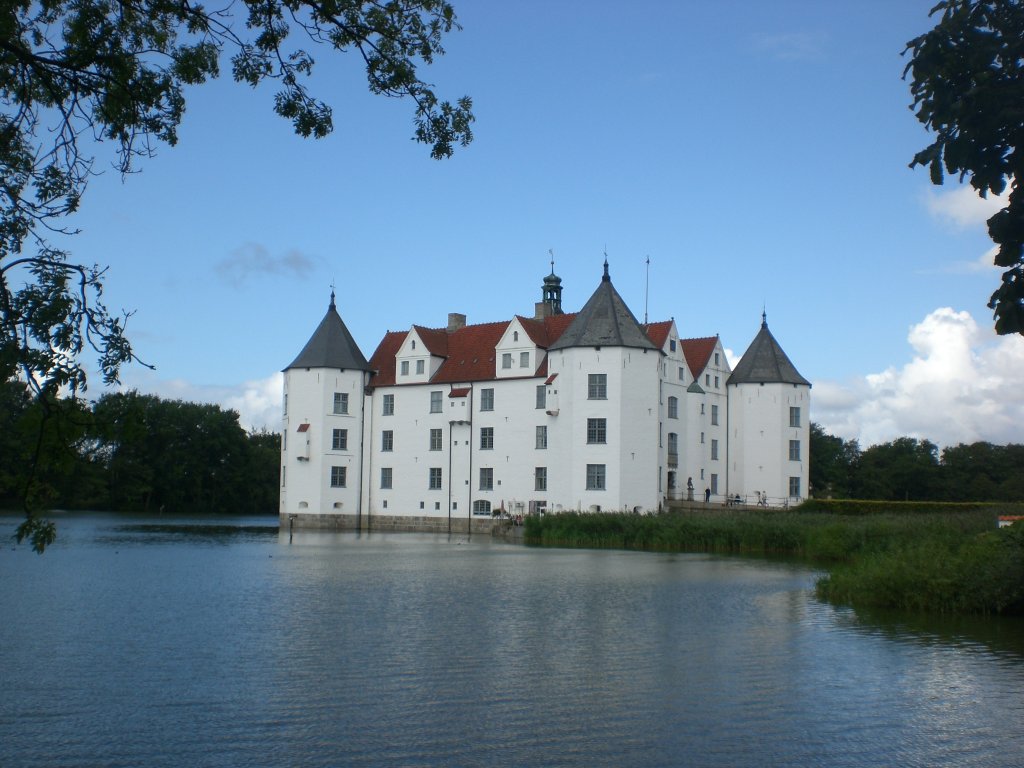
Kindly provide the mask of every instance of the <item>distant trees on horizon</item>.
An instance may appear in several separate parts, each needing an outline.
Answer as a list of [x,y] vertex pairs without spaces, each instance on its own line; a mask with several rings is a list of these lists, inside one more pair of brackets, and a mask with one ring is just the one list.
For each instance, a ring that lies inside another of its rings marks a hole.
[[927,439],[902,437],[861,450],[856,440],[845,440],[827,433],[818,424],[812,423],[810,438],[810,476],[811,496],[818,498],[850,498],[889,501],[905,500],[922,501],[1024,501],[1024,444],[997,445],[986,442],[960,444],[942,449]]

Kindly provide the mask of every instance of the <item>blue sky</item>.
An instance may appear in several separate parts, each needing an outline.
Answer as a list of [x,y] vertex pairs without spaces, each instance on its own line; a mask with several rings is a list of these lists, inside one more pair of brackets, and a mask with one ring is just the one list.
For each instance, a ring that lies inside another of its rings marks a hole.
[[358,58],[318,49],[314,90],[334,106],[335,132],[323,141],[301,140],[272,110],[273,88],[238,86],[229,77],[191,90],[178,146],[164,148],[124,182],[113,172],[93,180],[74,223],[83,230],[69,245],[78,260],[108,265],[105,299],[110,308],[135,311],[128,326],[138,353],[156,372],[134,366],[123,371],[123,385],[168,396],[219,402],[241,411],[243,425],[278,427],[280,369],[290,363],[324,314],[333,280],[341,314],[367,357],[387,330],[444,325],[449,311],[481,323],[532,312],[553,249],[567,312],[580,308],[599,282],[605,251],[615,286],[641,319],[645,309],[645,259],[650,256],[649,319],[675,318],[683,337],[719,334],[736,357],[755,336],[765,306],[770,327],[802,374],[813,382],[812,418],[833,433],[868,444],[908,434],[947,444],[978,439],[1018,442],[1023,413],[1024,338],[995,338],[986,304],[1000,273],[982,262],[991,247],[983,223],[993,209],[950,184],[940,190],[907,163],[930,139],[911,112],[901,53],[906,41],[927,29],[933,0],[834,2],[454,2],[463,30],[448,37],[446,55],[421,73],[444,98],[474,97],[475,141],[447,161],[431,161],[428,148],[412,141],[411,105],[368,95]]

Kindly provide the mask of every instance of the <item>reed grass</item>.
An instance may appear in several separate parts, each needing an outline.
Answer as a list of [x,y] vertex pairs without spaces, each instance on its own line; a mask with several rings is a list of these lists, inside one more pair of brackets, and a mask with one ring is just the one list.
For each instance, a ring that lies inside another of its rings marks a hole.
[[847,515],[832,513],[792,511],[713,510],[653,515],[590,513],[564,513],[526,519],[525,542],[536,545],[755,555],[782,555],[796,557],[824,567],[828,572],[815,587],[820,598],[843,604],[946,613],[1024,613],[1024,525],[996,530],[997,508],[975,505],[968,507],[950,507],[940,511],[919,510]]

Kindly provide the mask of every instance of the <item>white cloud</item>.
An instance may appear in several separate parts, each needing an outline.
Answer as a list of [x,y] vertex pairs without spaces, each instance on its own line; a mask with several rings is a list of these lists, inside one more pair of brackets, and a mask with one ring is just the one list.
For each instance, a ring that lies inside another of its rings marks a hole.
[[941,307],[910,328],[908,340],[914,352],[910,362],[845,383],[815,382],[812,397],[813,419],[831,434],[858,439],[863,447],[903,436],[926,438],[942,446],[982,440],[998,443],[1021,442],[1024,413],[1024,336],[997,337],[990,329],[981,329],[969,313]]
[[952,225],[958,229],[968,229],[985,225],[989,218],[1008,204],[1008,188],[1002,195],[983,198],[970,185],[960,185],[954,188],[938,191],[933,187],[925,188],[925,205],[931,215]]
[[265,429],[280,433],[282,416],[283,373],[277,372],[266,378],[246,382],[233,386],[197,385],[181,379],[161,380],[147,372],[125,382],[123,389],[135,389],[144,393],[157,395],[164,399],[175,399],[193,402],[213,403],[238,412],[240,426],[247,431]]

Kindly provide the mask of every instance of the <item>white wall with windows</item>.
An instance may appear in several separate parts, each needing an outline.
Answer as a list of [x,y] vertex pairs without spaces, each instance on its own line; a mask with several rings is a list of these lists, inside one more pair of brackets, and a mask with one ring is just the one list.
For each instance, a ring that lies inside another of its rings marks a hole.
[[796,503],[808,497],[809,459],[809,420],[810,390],[808,386],[783,383],[745,384],[730,386],[733,391],[729,400],[729,432],[728,454],[730,477],[730,493],[737,493],[755,500],[757,491],[768,495],[770,504]]

